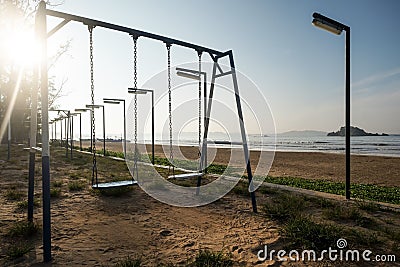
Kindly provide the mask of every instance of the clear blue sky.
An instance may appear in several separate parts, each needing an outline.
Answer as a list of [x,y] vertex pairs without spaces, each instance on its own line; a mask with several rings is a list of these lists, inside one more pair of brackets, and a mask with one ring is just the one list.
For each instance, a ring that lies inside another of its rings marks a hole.
[[[336,36],[312,26],[312,12],[318,12],[350,26],[351,34],[352,124],[373,132],[400,133],[399,117],[400,113],[400,5],[399,1],[344,0],[334,1],[237,1],[222,0],[218,1],[163,1],[159,0],[141,1],[66,0],[64,5],[55,8],[60,11],[85,16],[183,40],[223,51],[233,49],[237,69],[254,81],[268,101],[274,117],[277,132],[308,129],[312,130],[333,131],[344,125],[344,34]],[[95,29],[96,99],[97,103],[104,97],[129,97],[125,88],[132,84],[132,43],[128,35],[100,29]],[[72,39],[72,46],[68,54],[58,65],[53,73],[69,78],[64,91],[68,94],[58,102],[60,107],[70,109],[81,107],[90,101],[88,54],[88,30],[79,23],[70,23],[49,40],[50,52],[66,39]],[[148,79],[166,68],[165,44],[139,39],[139,87]],[[196,61],[196,53],[189,50],[173,48],[173,64]],[[109,107],[112,120],[107,131],[118,133],[121,124],[118,107]],[[49,25],[54,25],[55,20],[49,20]],[[256,131],[250,127],[249,132]]]

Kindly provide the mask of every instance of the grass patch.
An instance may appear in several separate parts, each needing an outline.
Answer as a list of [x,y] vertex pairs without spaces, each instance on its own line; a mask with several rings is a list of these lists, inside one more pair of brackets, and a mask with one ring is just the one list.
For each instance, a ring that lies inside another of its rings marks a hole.
[[53,198],[59,198],[61,195],[61,189],[59,188],[51,188],[50,192],[50,196]]
[[[17,209],[20,210],[26,210],[28,207],[28,201],[26,200],[22,201],[21,201],[17,203]],[[39,207],[40,205],[40,201],[38,199],[34,199],[34,207]]]
[[33,246],[30,244],[22,243],[19,243],[11,245],[8,249],[7,248],[6,254],[9,259],[16,259],[21,257],[33,249]]
[[141,258],[132,258],[129,256],[125,258],[118,261],[114,266],[117,267],[138,267],[142,266],[142,262]]
[[375,212],[380,210],[380,206],[377,204],[373,202],[367,201],[358,201],[357,204],[358,208],[365,211],[371,212]]
[[321,251],[330,247],[335,247],[337,239],[341,238],[341,229],[336,226],[328,224],[318,224],[314,222],[310,219],[306,217],[302,216],[297,216],[286,223],[282,230],[282,231],[289,244],[288,248],[314,249],[312,250]]
[[[300,188],[323,192],[340,195],[345,195],[345,184],[342,182],[336,182],[321,180],[311,180],[303,178],[291,177],[275,177],[267,176],[265,179],[266,182]],[[368,184],[352,184],[351,188],[352,198],[358,198],[367,200],[378,201],[396,204],[400,204],[400,188],[396,187],[380,186]]]
[[6,191],[5,196],[6,199],[12,201],[18,201],[22,199],[24,195],[23,192],[20,191],[15,189],[10,189]]
[[56,188],[58,188],[62,187],[63,183],[62,181],[54,181],[53,183],[52,181],[52,186]]
[[36,234],[37,233],[39,228],[35,223],[27,221],[18,221],[12,226],[7,235],[11,237],[26,237],[24,238],[30,237]]
[[231,259],[230,255],[227,254],[222,251],[216,252],[208,250],[201,250],[196,256],[193,262],[187,265],[187,266],[194,267],[228,267],[233,266],[233,262]]
[[87,184],[85,184],[81,181],[72,181],[68,183],[68,184],[69,191],[80,191],[84,189],[86,185]]
[[281,194],[274,198],[272,202],[268,202],[264,205],[263,210],[268,217],[275,220],[282,221],[286,221],[290,219],[298,216],[303,213],[306,206],[306,201],[305,203],[304,197],[293,194]]

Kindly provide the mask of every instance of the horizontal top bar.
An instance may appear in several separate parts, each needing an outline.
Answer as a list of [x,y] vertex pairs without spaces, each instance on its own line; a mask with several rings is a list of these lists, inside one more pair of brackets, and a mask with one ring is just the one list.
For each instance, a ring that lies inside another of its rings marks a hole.
[[223,54],[222,52],[205,47],[186,42],[171,38],[134,29],[118,25],[96,20],[74,15],[52,10],[46,9],[46,15],[65,19],[80,22],[86,25],[95,26],[106,28],[118,31],[125,32],[131,35],[135,38],[142,37],[150,38],[151,39],[158,40],[170,45],[176,45],[193,49],[199,52],[206,52],[217,56]]

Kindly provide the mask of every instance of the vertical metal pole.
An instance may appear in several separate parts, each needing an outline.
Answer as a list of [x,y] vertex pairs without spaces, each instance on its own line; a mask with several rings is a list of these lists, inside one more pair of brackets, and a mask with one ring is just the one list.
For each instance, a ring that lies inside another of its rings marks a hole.
[[79,114],[80,122],[80,151],[82,151],[82,115],[81,113],[77,113]]
[[33,223],[34,201],[34,188],[35,166],[35,158],[36,150],[33,149],[33,147],[36,147],[37,129],[37,110],[38,94],[39,86],[38,75],[38,71],[39,65],[34,69],[33,78],[33,87],[31,90],[31,108],[30,131],[30,140],[29,165],[28,188],[28,221]]
[[66,158],[68,158],[68,151],[69,153],[68,149],[69,139],[70,123],[70,114],[68,111],[67,116],[65,127],[66,137],[65,145],[66,151]]
[[105,135],[106,137],[105,130],[105,107],[104,105],[102,106],[103,110],[103,155],[106,156],[106,144]]
[[123,110],[124,108],[123,112],[124,128],[124,145],[123,143],[124,147],[124,158],[126,159],[127,148],[126,144],[127,146],[126,139],[126,107],[125,100],[121,100],[123,101]]
[[252,182],[253,177],[251,169],[249,153],[247,141],[246,133],[242,111],[241,103],[237,79],[233,55],[232,51],[229,51],[229,58],[231,67],[233,84],[234,86],[235,95],[237,107],[240,127],[242,139],[244,154],[245,159],[248,178],[249,184],[249,188],[251,196],[253,212],[257,213],[257,209],[256,198],[255,193],[253,187],[253,180]]
[[62,123],[63,125],[63,119],[61,119],[60,122],[61,127],[60,134],[60,146],[62,147],[63,132],[63,128]]
[[39,4],[37,15],[37,19],[41,46],[41,89],[42,117],[42,185],[43,207],[43,256],[44,262],[48,262],[52,260],[51,251],[51,228],[50,197],[50,161],[49,140],[48,117],[48,85],[47,52],[47,33],[46,10],[46,3],[42,0]]
[[[204,113],[206,113],[204,127],[203,142],[201,156],[202,154],[202,158],[207,152],[206,151],[207,147],[206,143],[208,142],[208,136],[209,122],[211,111],[212,101],[215,85],[215,81],[216,71],[218,62],[218,59],[214,59],[213,69],[212,74],[210,89],[209,99],[207,103],[208,106]],[[196,192],[196,195],[199,195],[200,191],[201,181],[202,176],[198,176]]]
[[7,156],[7,160],[10,160],[11,146],[11,120],[12,116],[10,115],[8,122],[8,140],[7,144],[8,148]]
[[73,135],[74,127],[73,129],[74,125],[74,116],[71,116],[71,132],[70,137],[71,141],[70,148],[70,156],[72,160],[73,154]]
[[[204,126],[206,122],[207,102],[207,73],[205,72],[203,73],[204,77],[204,112],[203,110],[204,116]],[[204,173],[207,173],[207,142],[203,143],[203,145],[204,147],[205,145],[204,152],[205,152],[203,156],[203,162],[202,164]]]
[[155,162],[155,143],[154,145],[155,137],[155,120],[154,103],[154,90],[151,91],[152,101],[152,105],[151,103],[152,109],[152,142],[152,163],[154,166]]
[[93,134],[92,136],[93,122],[92,118],[93,116],[93,111],[92,109],[89,111],[90,115],[90,128],[91,126],[90,130],[91,134],[90,132],[90,140],[91,144],[90,148],[90,152],[94,152],[92,151],[93,145]]
[[351,162],[351,150],[350,152],[351,147],[350,143],[351,129],[351,115],[350,117],[351,110],[350,105],[351,107],[350,78],[350,27],[345,29],[346,32],[345,57],[346,64],[345,68],[346,76],[345,80],[346,86],[346,95],[345,99],[346,105],[346,129],[346,158],[346,199],[350,199],[351,192],[350,191],[350,185],[351,187],[350,180],[351,170],[350,166]]
[[57,120],[54,120],[54,141],[58,140],[57,139]]

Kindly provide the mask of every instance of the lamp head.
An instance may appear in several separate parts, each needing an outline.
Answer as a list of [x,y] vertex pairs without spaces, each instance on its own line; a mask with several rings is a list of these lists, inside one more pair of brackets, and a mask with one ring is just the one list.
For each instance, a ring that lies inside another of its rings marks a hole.
[[312,24],[315,26],[330,32],[337,35],[340,35],[342,31],[347,29],[348,27],[341,23],[322,15],[318,13],[313,13],[313,17]]
[[128,88],[128,93],[135,94],[147,94],[147,90],[140,89],[136,88]]

